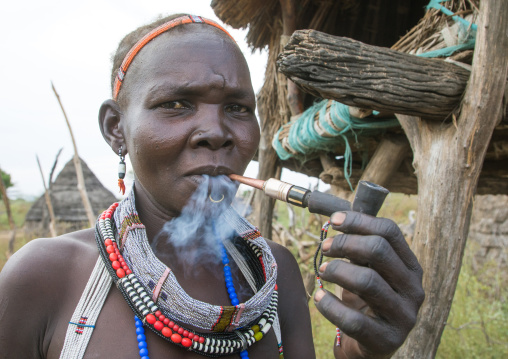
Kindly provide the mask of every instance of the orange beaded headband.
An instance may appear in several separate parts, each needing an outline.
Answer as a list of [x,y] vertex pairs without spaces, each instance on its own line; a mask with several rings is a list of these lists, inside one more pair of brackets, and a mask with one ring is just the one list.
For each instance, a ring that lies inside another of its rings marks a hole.
[[134,58],[145,45],[159,35],[177,26],[190,23],[201,23],[213,26],[221,30],[234,40],[230,34],[220,25],[213,21],[199,16],[189,15],[185,15],[171,20],[156,28],[147,34],[136,43],[130,50],[125,57],[118,71],[113,87],[113,100],[117,100],[121,85],[127,70]]

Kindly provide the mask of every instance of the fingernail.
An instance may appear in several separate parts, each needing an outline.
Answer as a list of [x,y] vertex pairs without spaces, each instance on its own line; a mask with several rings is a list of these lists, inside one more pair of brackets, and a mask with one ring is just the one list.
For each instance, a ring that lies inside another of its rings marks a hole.
[[333,214],[330,220],[333,225],[337,225],[337,226],[341,225],[344,221],[346,217],[346,214],[343,212],[337,212]]
[[328,264],[328,262],[326,262],[322,264],[319,268],[319,272],[322,273],[325,271]]
[[333,243],[333,238],[326,238],[322,243],[322,251],[328,251],[331,247],[332,241]]
[[315,294],[314,299],[316,303],[320,301],[325,295],[326,293],[322,289],[318,289]]

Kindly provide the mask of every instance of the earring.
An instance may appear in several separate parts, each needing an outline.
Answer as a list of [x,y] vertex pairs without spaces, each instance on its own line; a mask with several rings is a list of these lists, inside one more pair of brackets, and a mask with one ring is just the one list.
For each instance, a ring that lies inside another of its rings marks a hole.
[[118,151],[118,154],[120,158],[120,162],[118,168],[118,175],[119,179],[118,180],[118,184],[120,191],[121,192],[123,196],[125,193],[125,185],[123,179],[125,178],[126,170],[126,165],[124,160],[125,158],[122,153],[123,147],[121,146]]

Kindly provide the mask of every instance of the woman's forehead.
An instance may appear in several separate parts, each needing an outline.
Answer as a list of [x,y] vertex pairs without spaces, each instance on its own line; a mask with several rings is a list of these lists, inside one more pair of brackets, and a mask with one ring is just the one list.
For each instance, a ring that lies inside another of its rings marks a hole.
[[239,48],[226,35],[222,36],[214,31],[204,31],[199,28],[192,31],[164,34],[155,39],[144,48],[135,59],[131,66],[130,72],[126,76],[126,82],[137,83],[138,87],[144,83],[151,87],[159,83],[175,81],[182,85],[185,83],[209,82],[211,86],[220,86],[227,82],[230,86],[239,87],[251,87],[250,78],[247,64]]

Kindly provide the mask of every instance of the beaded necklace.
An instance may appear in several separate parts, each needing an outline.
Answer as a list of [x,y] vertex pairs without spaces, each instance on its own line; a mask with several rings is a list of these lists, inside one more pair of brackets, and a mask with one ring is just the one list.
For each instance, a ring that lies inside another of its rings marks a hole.
[[[276,283],[277,267],[271,251],[257,230],[231,209],[223,214],[224,219],[241,235],[244,245],[245,262],[238,266],[251,285],[256,288],[255,293],[246,303],[237,303],[232,301],[232,306],[216,306],[193,299],[182,289],[171,270],[160,262],[153,253],[148,242],[145,229],[138,218],[134,203],[134,191],[120,204],[114,204],[100,216],[96,228],[96,238],[101,256],[112,278],[136,316],[143,319],[143,323],[162,338],[179,346],[206,356],[213,357],[242,352],[266,335],[276,320],[276,328],[278,328],[277,308],[278,296]],[[187,325],[214,331],[210,333],[200,333],[182,326]],[[279,343],[280,356],[283,357],[280,333],[276,332]]]

